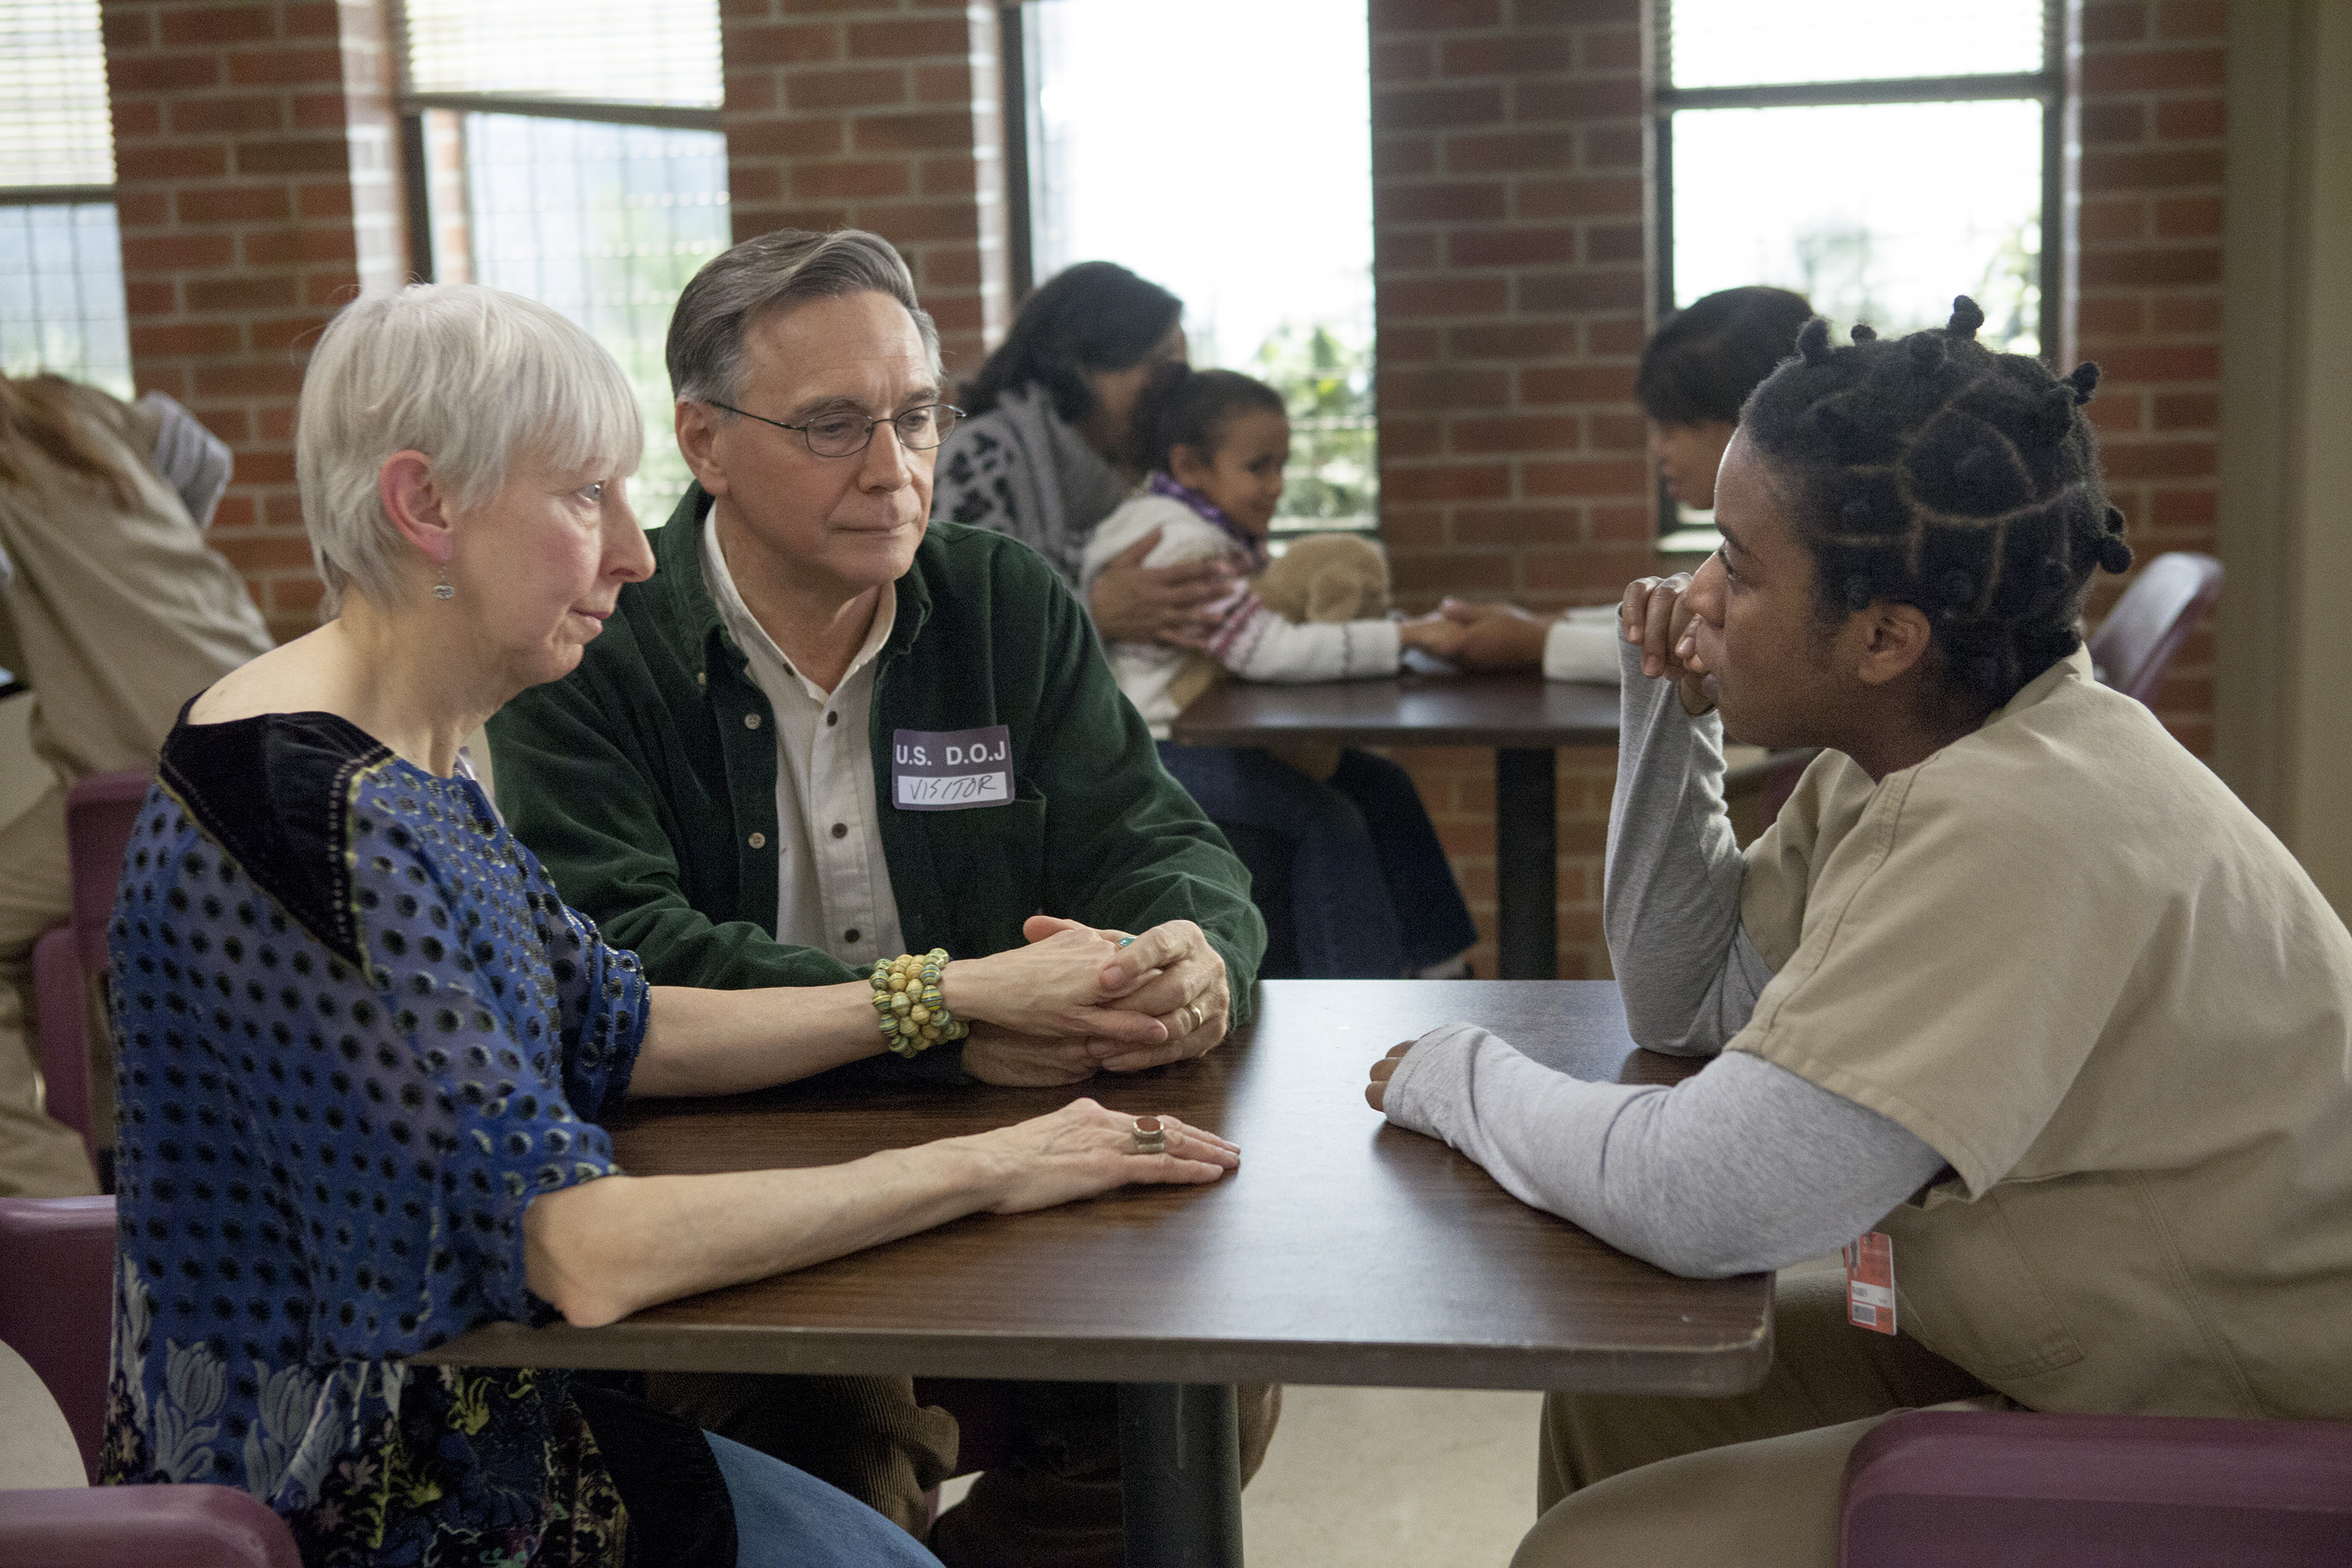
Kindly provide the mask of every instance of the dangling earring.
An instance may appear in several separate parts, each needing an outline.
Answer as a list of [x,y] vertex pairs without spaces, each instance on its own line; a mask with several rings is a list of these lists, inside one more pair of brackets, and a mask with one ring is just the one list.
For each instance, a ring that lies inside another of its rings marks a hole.
[[455,597],[456,590],[448,581],[446,575],[446,568],[443,565],[436,574],[436,583],[433,590],[434,595],[437,600],[447,601]]

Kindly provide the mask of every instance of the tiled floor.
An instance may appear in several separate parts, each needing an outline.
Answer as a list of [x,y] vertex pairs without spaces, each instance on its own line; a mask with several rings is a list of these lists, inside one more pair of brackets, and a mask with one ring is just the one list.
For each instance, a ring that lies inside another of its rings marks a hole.
[[[1249,1562],[1271,1568],[1502,1568],[1535,1519],[1536,1440],[1541,1394],[1532,1394],[1286,1386],[1282,1419],[1264,1468],[1244,1495],[1244,1540]],[[958,1480],[942,1489],[943,1503],[957,1500],[970,1483]]]
[[1291,1386],[1286,1389],[1282,1420],[1262,1471],[1244,1494],[1244,1542],[1250,1563],[1286,1568],[1503,1568],[1536,1518],[1536,1457],[1540,1394]]

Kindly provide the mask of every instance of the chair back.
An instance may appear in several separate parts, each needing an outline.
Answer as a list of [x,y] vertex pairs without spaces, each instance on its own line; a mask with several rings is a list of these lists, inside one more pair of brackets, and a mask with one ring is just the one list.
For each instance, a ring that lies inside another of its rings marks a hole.
[[2051,1563],[2074,1568],[2209,1568],[2214,1565],[2315,1565],[2352,1562],[2352,1423],[1920,1409],[1894,1416],[1867,1432],[1848,1458],[1839,1531],[1841,1568],[1969,1568],[1986,1563]]
[[89,974],[104,974],[108,964],[108,926],[115,901],[128,847],[141,807],[154,776],[152,770],[127,770],[87,775],[68,791],[66,808],[71,882],[71,921],[79,959]]
[[2094,663],[2105,685],[2151,705],[2162,684],[2168,665],[2201,617],[2218,599],[2225,573],[2221,563],[2211,556],[2189,551],[2161,553],[2145,566],[2088,641]]
[[0,1339],[16,1350],[40,1377],[62,1412],[93,1479],[101,1442],[110,1377],[112,1283],[116,1253],[116,1204],[112,1196],[0,1200]]

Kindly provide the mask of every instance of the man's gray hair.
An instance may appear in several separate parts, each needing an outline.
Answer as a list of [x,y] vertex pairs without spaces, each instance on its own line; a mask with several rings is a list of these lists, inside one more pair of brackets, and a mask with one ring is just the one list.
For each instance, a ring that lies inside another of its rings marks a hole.
[[619,477],[634,472],[642,455],[646,426],[631,386],[611,354],[579,325],[538,301],[475,284],[420,285],[353,301],[326,327],[306,371],[298,409],[295,458],[303,513],[331,616],[347,589],[386,607],[398,599],[402,563],[410,549],[383,506],[378,478],[386,458],[411,448],[429,458],[436,488],[459,513],[486,502],[501,489],[517,459]]
[[941,373],[936,325],[918,301],[909,268],[889,242],[867,231],[845,229],[826,233],[782,228],[739,244],[705,264],[686,287],[674,311],[667,339],[667,362],[674,394],[677,399],[709,404],[739,402],[745,331],[763,312],[811,300],[876,291],[890,297],[907,310],[917,325],[932,374]]

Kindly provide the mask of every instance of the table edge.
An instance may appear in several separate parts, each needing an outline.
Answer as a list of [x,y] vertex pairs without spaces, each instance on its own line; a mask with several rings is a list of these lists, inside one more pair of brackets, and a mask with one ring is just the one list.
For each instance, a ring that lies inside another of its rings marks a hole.
[[1731,1395],[1759,1386],[1773,1357],[1769,1276],[1763,1276],[1767,1307],[1756,1333],[1707,1347],[1679,1350],[1630,1346],[1591,1346],[1557,1350],[1513,1346],[1100,1337],[929,1331],[918,1338],[895,1331],[624,1322],[599,1329],[488,1323],[411,1359],[429,1364],[530,1366],[605,1370],[910,1375],[1052,1381],[1273,1383],[1338,1385]]

